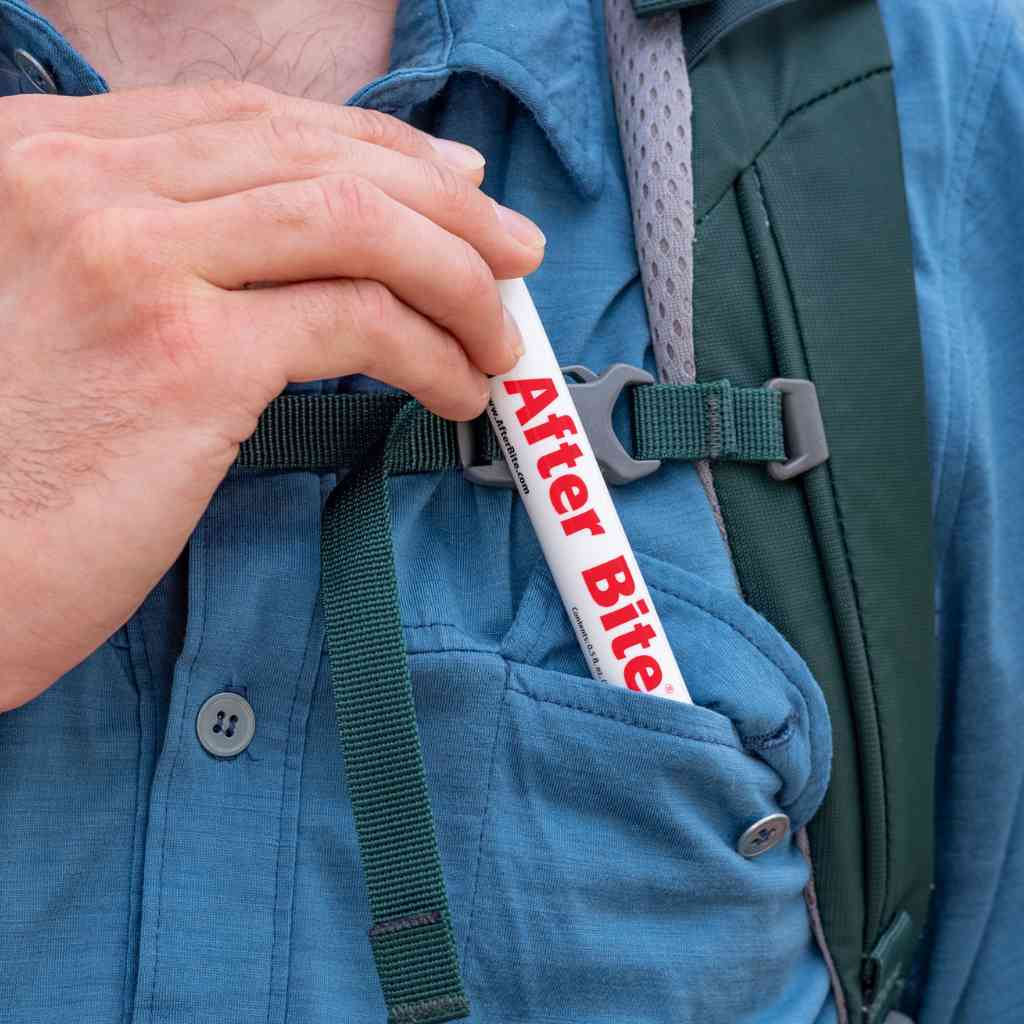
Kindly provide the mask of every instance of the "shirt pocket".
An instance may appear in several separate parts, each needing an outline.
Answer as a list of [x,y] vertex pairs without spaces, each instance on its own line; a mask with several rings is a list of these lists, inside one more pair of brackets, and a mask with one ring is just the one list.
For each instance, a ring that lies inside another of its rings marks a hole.
[[[716,589],[678,568],[641,556],[639,561],[695,702],[690,705],[610,686],[581,676],[585,666],[546,565],[538,566],[502,649],[508,670],[488,788],[464,965],[479,1024],[559,1022],[614,1024],[818,1021],[829,998],[826,970],[811,939],[803,894],[810,872],[792,837],[816,810],[827,786],[831,751],[829,723],[822,694],[801,659],[773,628],[734,594]],[[787,839],[754,859],[737,852],[740,838],[754,822],[782,811],[793,821]]]

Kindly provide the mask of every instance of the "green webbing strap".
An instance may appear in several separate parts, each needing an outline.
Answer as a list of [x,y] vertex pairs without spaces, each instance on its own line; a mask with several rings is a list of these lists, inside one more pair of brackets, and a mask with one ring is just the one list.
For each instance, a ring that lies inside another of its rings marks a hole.
[[733,388],[726,380],[712,383],[688,385],[652,385],[635,388],[633,407],[638,459],[721,460],[748,462],[781,461],[785,459],[781,392],[771,388]]
[[[634,453],[637,459],[697,460],[704,459],[750,462],[785,461],[781,394],[772,388],[734,388],[726,381],[689,385],[644,385],[630,388],[633,403]],[[322,471],[356,465],[363,459],[371,439],[382,437],[406,399],[382,394],[345,394],[341,395],[283,395],[271,403],[261,417],[255,433],[241,445],[238,464],[247,468]],[[427,472],[459,467],[455,425],[425,412],[413,419],[391,450],[391,473]],[[497,443],[484,417],[473,425],[479,462],[501,459]]]
[[[735,29],[710,50],[693,72],[696,359],[698,376],[754,385],[776,376],[811,379],[816,387],[831,458],[793,483],[781,483],[749,466],[719,463],[714,481],[742,594],[801,653],[828,700],[834,752],[828,796],[808,829],[824,935],[842,985],[851,1023],[885,1021],[885,999],[909,973],[914,945],[927,920],[932,868],[937,690],[927,406],[891,57],[877,0],[793,0]],[[740,5],[724,0],[707,11]]]
[[913,960],[917,937],[912,919],[906,911],[900,911],[892,923],[866,959],[863,970],[865,997],[865,1024],[884,1024],[889,1018],[890,1011],[897,1006],[909,967]]
[[[360,465],[374,439],[383,438],[398,413],[410,400],[402,395],[360,394],[317,394],[283,395],[271,402],[260,418],[256,431],[241,446],[237,464],[243,467],[267,470],[293,470],[326,471]],[[423,411],[414,417],[395,441],[390,454],[390,473],[424,472],[454,468],[458,462],[455,424]],[[475,425],[477,451],[488,460],[501,458],[496,440],[482,417]]]
[[[393,423],[381,446],[382,430],[376,431],[377,447],[333,492],[324,511],[321,540],[322,594],[332,683],[347,778],[373,921],[369,937],[391,1023],[431,1024],[463,1018],[470,1012],[460,976],[433,820],[428,797],[400,615],[392,549],[388,482],[393,453],[399,452],[407,465],[430,469],[448,454],[444,437],[415,402],[391,404]],[[307,425],[293,428],[272,433],[272,444],[306,447],[319,441]],[[363,452],[374,435],[362,435]]]
[[[461,465],[455,425],[437,417],[409,398],[387,395],[283,395],[269,405],[253,435],[241,447],[237,464],[255,469],[316,471],[355,467],[331,495],[324,512],[321,537],[322,593],[332,685],[348,785],[372,914],[371,944],[391,1024],[435,1024],[468,1016],[469,1006],[461,982],[435,831],[426,785],[401,621],[392,547],[388,475],[450,469]],[[639,458],[784,460],[781,394],[773,389],[737,389],[724,382],[682,386],[652,385],[633,389],[634,422]],[[476,452],[485,460],[500,459],[499,449],[485,418],[474,424]]]

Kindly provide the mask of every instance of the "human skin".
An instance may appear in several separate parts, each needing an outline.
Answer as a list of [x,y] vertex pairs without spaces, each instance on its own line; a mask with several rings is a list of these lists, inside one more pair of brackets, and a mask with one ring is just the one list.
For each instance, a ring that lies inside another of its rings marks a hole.
[[[445,145],[387,115],[286,95],[249,83],[218,81],[197,85],[119,90],[89,98],[29,95],[0,99],[0,191],[6,259],[0,262],[0,689],[0,712],[24,705],[82,660],[128,619],[180,552],[263,409],[289,383],[361,372],[408,391],[436,413],[455,419],[473,418],[486,404],[486,374],[505,372],[514,364],[520,337],[499,300],[495,279],[530,274],[543,258],[543,237],[526,219],[499,207],[480,191],[484,160],[468,147]],[[344,89],[366,72],[353,70]]]
[[397,0],[33,0],[33,7],[56,24],[74,46],[101,70],[112,89],[193,84],[219,79],[245,80],[285,94],[343,104],[358,88],[387,70]]

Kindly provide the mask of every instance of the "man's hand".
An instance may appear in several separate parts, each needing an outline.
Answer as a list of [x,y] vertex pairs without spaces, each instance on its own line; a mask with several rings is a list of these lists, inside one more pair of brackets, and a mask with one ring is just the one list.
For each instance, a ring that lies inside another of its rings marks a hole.
[[362,372],[410,392],[439,415],[473,418],[485,405],[486,375],[511,368],[520,340],[500,301],[494,279],[529,274],[543,258],[543,237],[528,220],[495,204],[478,189],[484,161],[470,148],[441,142],[383,114],[290,98],[247,85],[218,84],[196,89],[156,89],[85,98],[23,96],[0,100],[0,543],[0,711],[34,698],[122,625],[176,558],[261,412],[287,383]]

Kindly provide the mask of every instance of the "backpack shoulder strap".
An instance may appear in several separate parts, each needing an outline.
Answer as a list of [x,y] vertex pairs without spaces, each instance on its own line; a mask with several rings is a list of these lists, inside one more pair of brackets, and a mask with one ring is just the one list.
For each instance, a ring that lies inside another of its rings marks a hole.
[[779,482],[755,466],[718,464],[713,476],[744,597],[783,633],[807,661],[827,696],[834,729],[833,779],[826,802],[809,829],[823,924],[853,1020],[880,1021],[895,1003],[925,920],[932,878],[933,790],[936,699],[929,459],[919,330],[889,51],[877,6],[870,0],[799,1],[765,12],[720,41],[692,70],[696,232],[694,302],[697,376],[751,386],[779,376],[814,380],[831,451],[830,461],[791,481]]

